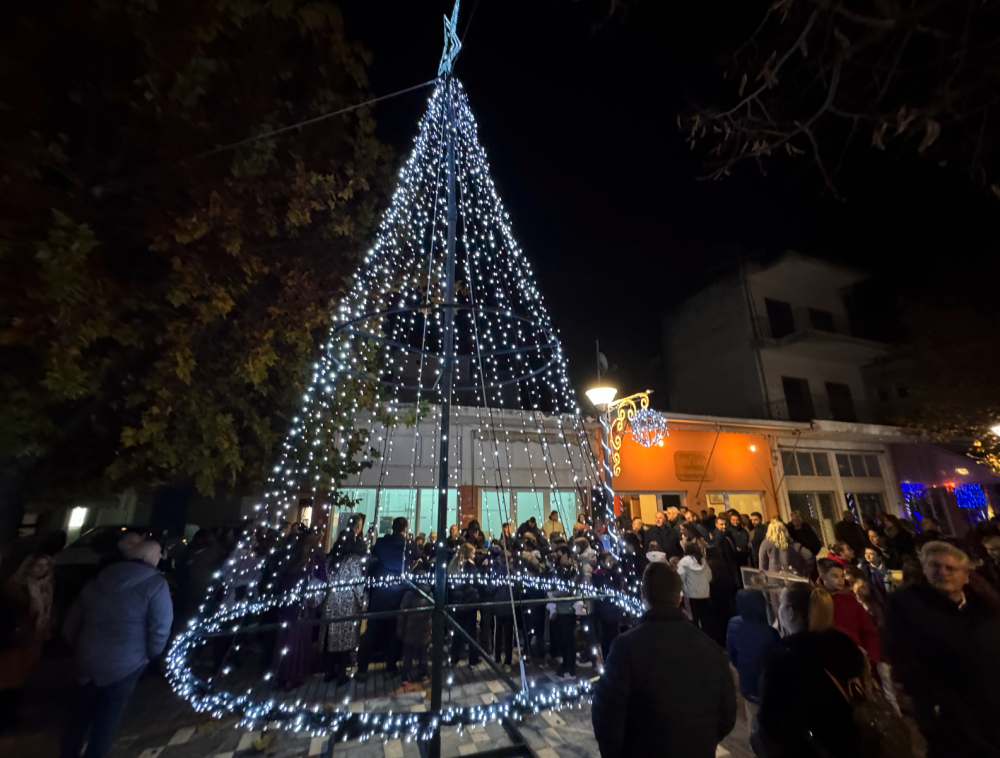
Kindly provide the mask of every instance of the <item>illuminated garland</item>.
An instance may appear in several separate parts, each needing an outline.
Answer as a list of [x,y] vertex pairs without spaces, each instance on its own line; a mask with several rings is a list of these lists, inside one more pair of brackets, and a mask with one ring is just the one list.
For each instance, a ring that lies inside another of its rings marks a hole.
[[[606,490],[603,515],[614,556],[624,549],[613,513],[613,493],[607,480],[602,483],[568,376],[566,360],[524,253],[513,238],[510,219],[497,194],[464,91],[455,78],[444,77],[431,95],[412,152],[403,167],[390,205],[346,295],[333,313],[331,333],[266,486],[263,501],[256,506],[257,524],[265,529],[279,524],[301,497],[314,497],[322,511],[353,464],[371,454],[370,470],[381,486],[386,458],[375,464],[373,451],[388,456],[397,444],[392,431],[409,416],[414,421],[414,447],[410,462],[410,490],[437,488],[436,477],[422,482],[416,463],[417,445],[429,441],[430,470],[434,473],[441,440],[440,387],[445,301],[446,198],[448,182],[447,143],[454,140],[457,189],[456,302],[454,309],[456,366],[454,402],[475,408],[480,425],[480,468],[484,482],[497,489],[496,505],[503,520],[509,519],[513,453],[525,453],[532,492],[559,491],[557,463],[572,475],[572,488],[581,494],[598,485]],[[573,703],[592,695],[592,681],[549,687],[532,684],[489,706],[450,707],[435,713],[353,713],[345,702],[333,712],[322,704],[283,703],[223,690],[214,677],[199,678],[191,671],[190,656],[213,635],[242,633],[247,618],[362,585],[369,590],[400,585],[399,576],[351,583],[319,582],[306,576],[292,589],[282,592],[263,580],[265,567],[288,564],[291,541],[257,556],[251,535],[244,535],[188,629],[177,637],[167,658],[171,686],[201,713],[240,713],[244,724],[276,723],[282,727],[341,738],[427,739],[439,724],[469,726]],[[625,592],[608,592],[552,578],[527,575],[469,577],[460,574],[448,576],[449,585],[509,586],[606,599],[627,613],[642,613],[634,581]],[[428,441],[422,436],[424,408],[435,430]],[[448,487],[460,485],[458,465],[451,467]],[[449,109],[454,111],[453,128],[446,125]]]

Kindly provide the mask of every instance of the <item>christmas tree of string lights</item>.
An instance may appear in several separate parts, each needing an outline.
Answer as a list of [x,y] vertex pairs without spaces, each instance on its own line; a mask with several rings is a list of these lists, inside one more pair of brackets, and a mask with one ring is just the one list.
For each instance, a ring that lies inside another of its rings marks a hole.
[[[529,681],[522,663],[520,683],[506,678],[513,692],[489,705],[442,707],[446,627],[455,624],[446,607],[447,492],[463,483],[449,434],[456,407],[476,418],[479,483],[489,492],[482,507],[495,509],[500,523],[512,520],[512,493],[517,486],[540,492],[575,491],[582,503],[602,481],[567,374],[566,360],[526,257],[514,238],[510,220],[494,185],[465,92],[450,70],[458,50],[457,1],[451,19],[445,18],[446,46],[435,88],[373,245],[365,254],[350,291],[333,313],[333,326],[260,505],[258,521],[262,527],[278,524],[303,496],[331,506],[351,506],[344,480],[367,477],[381,489],[388,460],[409,457],[411,502],[419,486],[435,488],[439,541],[435,557],[433,673],[430,708],[426,713],[356,713],[345,700],[338,709],[299,698],[283,700],[254,688],[236,692],[226,686],[232,667],[226,662],[213,677],[195,676],[190,658],[213,635],[237,635],[251,628],[261,613],[348,588],[334,577],[326,584],[304,579],[295,589],[278,592],[273,582],[258,579],[267,560],[280,563],[282,546],[260,559],[244,540],[219,576],[220,580],[203,612],[177,640],[169,660],[173,685],[201,711],[242,713],[246,723],[277,722],[286,727],[339,736],[438,740],[441,724],[473,725],[577,701],[593,692],[589,681],[545,687]],[[569,591],[570,596],[607,597],[632,613],[640,609],[632,593],[604,593],[553,578],[521,575],[509,565],[503,576],[447,576],[447,584],[467,582]],[[427,466],[417,466],[419,436],[433,422],[433,482],[419,477]],[[607,497],[601,502],[613,553],[621,545]],[[523,451],[530,481],[519,482],[510,462]],[[405,576],[365,580],[368,589],[408,581]],[[242,583],[250,589],[237,599],[231,588]],[[573,523],[576,513],[560,514],[563,523]]]

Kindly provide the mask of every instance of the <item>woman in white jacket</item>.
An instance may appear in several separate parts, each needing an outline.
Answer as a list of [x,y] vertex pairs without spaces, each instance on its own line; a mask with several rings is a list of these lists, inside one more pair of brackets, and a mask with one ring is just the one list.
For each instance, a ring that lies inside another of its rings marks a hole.
[[712,637],[714,630],[714,616],[709,598],[712,573],[708,565],[701,547],[697,542],[689,542],[684,548],[684,555],[677,564],[677,570],[682,582],[682,595],[684,604],[693,622]]

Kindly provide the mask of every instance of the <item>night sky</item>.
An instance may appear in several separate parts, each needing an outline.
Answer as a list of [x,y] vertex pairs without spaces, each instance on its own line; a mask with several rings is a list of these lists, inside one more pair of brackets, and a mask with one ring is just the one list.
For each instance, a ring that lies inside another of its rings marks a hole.
[[[742,0],[700,0],[690,3],[638,0],[624,17],[592,30],[608,5],[600,0],[464,0],[459,28],[468,32],[454,70],[467,89],[498,189],[512,218],[514,233],[535,267],[543,295],[568,353],[572,381],[582,391],[595,380],[594,339],[618,371],[611,379],[622,393],[663,387],[659,325],[672,308],[732,262],[792,248],[870,271],[874,275],[858,295],[858,312],[867,334],[897,338],[901,298],[948,303],[971,297],[987,300],[997,272],[997,200],[959,174],[913,157],[880,153],[861,143],[847,161],[837,184],[846,202],[824,197],[818,176],[803,162],[774,161],[766,178],[748,163],[723,182],[698,181],[705,172],[702,153],[690,152],[676,126],[677,113],[693,101],[707,102],[729,84],[722,79],[721,56],[758,24],[760,4]],[[435,77],[442,46],[442,15],[451,10],[452,0],[342,0],[349,36],[364,43],[375,55],[370,71],[373,93],[382,95]],[[406,158],[430,89],[381,103],[375,110],[380,136]],[[667,399],[663,393],[653,403],[664,409]]]

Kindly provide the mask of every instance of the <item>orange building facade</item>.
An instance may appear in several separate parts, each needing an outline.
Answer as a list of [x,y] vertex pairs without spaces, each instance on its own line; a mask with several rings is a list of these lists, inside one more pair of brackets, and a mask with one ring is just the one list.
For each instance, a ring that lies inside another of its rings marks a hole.
[[647,448],[640,445],[627,432],[621,441],[620,473],[613,477],[612,485],[616,495],[615,510],[619,513],[623,511],[652,524],[656,512],[671,506],[684,506],[699,512],[713,507],[717,514],[727,509],[745,513],[760,512],[765,519],[779,515],[778,483],[775,479],[769,436],[749,427],[745,433],[729,428],[706,429],[704,424],[688,424],[671,419],[669,435],[658,445]]

